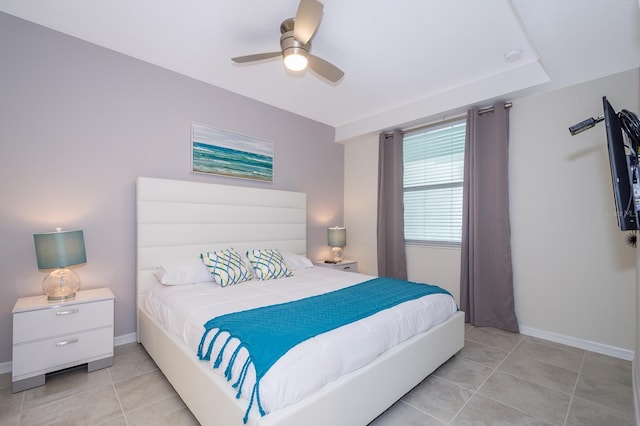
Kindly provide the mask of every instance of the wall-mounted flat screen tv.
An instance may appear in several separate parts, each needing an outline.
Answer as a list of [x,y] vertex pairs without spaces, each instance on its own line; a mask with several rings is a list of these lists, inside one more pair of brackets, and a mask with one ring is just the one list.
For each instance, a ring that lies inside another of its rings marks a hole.
[[605,96],[603,100],[604,115],[611,172],[614,194],[617,218],[619,227],[622,231],[634,230],[638,230],[638,220],[635,209],[633,186],[633,178],[631,170],[631,154],[627,152],[624,141],[621,124],[618,115]]

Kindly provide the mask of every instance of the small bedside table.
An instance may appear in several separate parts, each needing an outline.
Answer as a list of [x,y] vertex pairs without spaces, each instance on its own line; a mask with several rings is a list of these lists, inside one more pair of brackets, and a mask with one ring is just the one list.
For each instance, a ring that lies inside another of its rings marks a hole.
[[322,267],[350,272],[357,272],[357,261],[351,260],[346,260],[346,259],[341,262],[337,263],[326,263],[323,261],[318,261],[314,262],[314,266]]
[[66,302],[48,302],[45,295],[18,299],[12,311],[13,319],[12,392],[17,392],[44,384],[46,373],[82,364],[88,363],[88,372],[111,366],[113,361],[114,333],[114,294],[107,288],[78,291],[74,299]]

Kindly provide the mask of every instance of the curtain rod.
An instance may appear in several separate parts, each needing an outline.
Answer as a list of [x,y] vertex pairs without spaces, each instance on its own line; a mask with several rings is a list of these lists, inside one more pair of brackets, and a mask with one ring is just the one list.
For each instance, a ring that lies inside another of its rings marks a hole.
[[[479,108],[478,113],[480,115],[481,115],[488,112],[493,112],[494,110],[494,106],[487,106],[489,107]],[[504,107],[506,109],[511,108],[512,106],[512,102],[505,102]]]
[[[413,132],[428,128],[433,126],[436,125],[446,124],[448,122],[459,120],[465,117],[466,114],[462,114],[460,115],[451,117],[440,121],[422,125],[415,127],[404,129],[401,130],[401,133]],[[390,132],[386,134],[393,134],[393,132]]]
[[[454,121],[464,116],[463,114],[459,116],[454,116],[436,123],[431,123],[411,128],[401,129],[400,132],[404,134],[404,133],[417,131],[426,128],[431,127],[436,124],[440,124],[445,123],[449,121]],[[485,113],[494,111],[494,106],[489,106],[478,109],[478,114],[481,115]],[[507,109],[512,107],[512,102],[504,102],[504,108]],[[385,135],[392,135],[393,131],[385,132]]]

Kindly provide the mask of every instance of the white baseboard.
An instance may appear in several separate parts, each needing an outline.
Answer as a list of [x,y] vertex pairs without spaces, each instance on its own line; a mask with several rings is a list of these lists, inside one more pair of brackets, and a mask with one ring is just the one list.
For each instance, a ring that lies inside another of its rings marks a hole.
[[114,345],[117,346],[123,345],[125,344],[137,342],[137,335],[134,331],[133,333],[125,334],[127,335],[116,336],[114,340]]
[[520,325],[520,333],[526,335],[574,347],[630,361],[634,359],[634,351],[591,341],[546,331],[526,326]]
[[[114,346],[118,346],[126,344],[131,343],[137,342],[137,335],[134,331],[134,333],[130,333],[125,335],[116,336],[114,340]],[[9,362],[0,363],[0,374],[10,373],[12,370],[12,361],[7,361]]]

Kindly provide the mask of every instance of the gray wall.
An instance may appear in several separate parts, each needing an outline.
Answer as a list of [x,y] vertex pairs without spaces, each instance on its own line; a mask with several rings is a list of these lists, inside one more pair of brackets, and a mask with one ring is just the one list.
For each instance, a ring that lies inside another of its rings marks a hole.
[[[18,297],[40,294],[45,272],[37,270],[32,233],[52,231],[56,227],[84,230],[88,262],[74,269],[82,278],[83,288],[109,286],[116,295],[116,337],[135,332],[135,177],[147,176],[300,191],[308,193],[308,255],[313,258],[322,256],[326,246],[326,227],[343,223],[343,146],[334,143],[334,128],[324,125],[108,50],[0,13],[0,268],[2,272],[0,306],[0,364],[11,360],[12,325],[11,310]],[[190,173],[190,126],[192,121],[274,142],[275,150],[275,178],[272,184]]]

